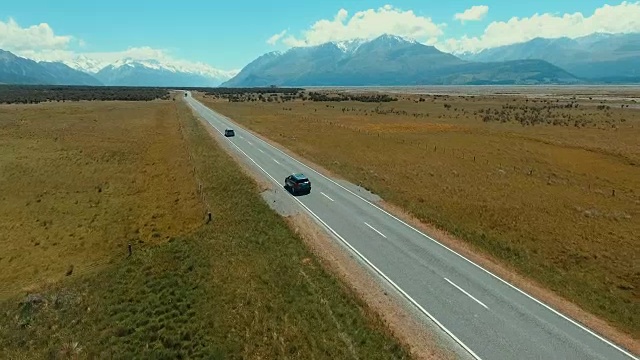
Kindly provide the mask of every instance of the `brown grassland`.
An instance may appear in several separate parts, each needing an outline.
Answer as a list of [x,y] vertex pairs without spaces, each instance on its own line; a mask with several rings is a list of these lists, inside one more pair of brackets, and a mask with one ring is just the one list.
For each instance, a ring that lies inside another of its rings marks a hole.
[[193,189],[193,180],[181,139],[175,136],[175,112],[157,103],[130,102],[124,103],[89,102],[85,103],[56,103],[33,105],[8,105],[0,107],[0,184],[3,205],[0,210],[0,299],[24,290],[61,279],[71,266],[77,275],[127,252],[127,243],[158,243],[200,225],[203,209]]
[[[331,358],[402,359],[410,356],[377,315],[337,278],[329,274],[289,225],[262,200],[256,183],[214,141],[182,101],[157,101],[145,102],[90,102],[0,106],[0,285],[0,358],[22,359],[41,358],[204,358],[208,359]],[[205,210],[213,212],[213,222],[206,222]],[[127,257],[127,243],[133,244],[133,254]]]
[[380,195],[383,199],[408,211],[420,220],[434,225],[467,241],[479,251],[499,259],[518,272],[541,283],[587,310],[605,319],[637,339],[640,333],[640,135],[640,112],[627,100],[623,105],[585,99],[537,99],[518,96],[441,96],[396,94],[398,101],[375,103],[351,101],[314,101],[299,99],[284,101],[277,96],[267,103],[254,95],[230,102],[220,97],[198,93],[197,97],[207,105],[252,130],[331,171]]

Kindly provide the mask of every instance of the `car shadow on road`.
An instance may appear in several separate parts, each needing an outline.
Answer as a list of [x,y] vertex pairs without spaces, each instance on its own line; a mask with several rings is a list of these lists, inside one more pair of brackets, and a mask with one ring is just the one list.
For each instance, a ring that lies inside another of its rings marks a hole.
[[293,193],[287,186],[283,186],[283,189],[292,195],[296,197],[302,196],[310,194],[310,190],[309,192],[301,193]]

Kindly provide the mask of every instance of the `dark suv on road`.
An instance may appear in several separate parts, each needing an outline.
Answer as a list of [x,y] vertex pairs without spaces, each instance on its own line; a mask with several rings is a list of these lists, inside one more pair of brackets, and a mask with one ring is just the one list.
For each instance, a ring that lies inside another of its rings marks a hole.
[[294,195],[301,193],[309,194],[311,191],[311,183],[308,178],[304,175],[300,173],[296,173],[288,176],[285,180],[285,184],[284,187]]
[[225,137],[231,137],[235,136],[235,133],[233,129],[226,129],[224,133]]

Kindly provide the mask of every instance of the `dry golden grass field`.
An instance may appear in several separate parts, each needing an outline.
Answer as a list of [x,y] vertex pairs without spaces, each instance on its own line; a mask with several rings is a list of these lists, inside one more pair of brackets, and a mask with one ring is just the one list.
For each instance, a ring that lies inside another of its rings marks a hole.
[[[344,283],[329,273],[284,220],[263,201],[257,185],[213,139],[182,101],[155,101],[147,102],[87,102],[0,106],[0,285],[0,359],[82,358],[227,359],[319,358],[410,359],[408,349],[394,337],[378,315],[367,306]],[[205,208],[215,214],[212,222],[205,222]],[[127,243],[133,244],[133,255],[127,256]]]
[[2,205],[0,213],[0,299],[24,290],[61,279],[72,266],[74,273],[83,273],[127,254],[127,244],[158,243],[200,225],[204,211],[193,189],[193,177],[189,170],[189,160],[179,133],[172,104],[155,102],[86,102],[0,106],[0,184]]
[[435,225],[471,243],[478,249],[502,260],[519,272],[540,282],[589,311],[604,318],[637,338],[640,333],[640,175],[640,111],[633,108],[634,102],[615,103],[566,98],[528,99],[517,96],[441,96],[396,94],[400,99],[392,102],[325,101],[295,100],[281,102],[282,98],[274,97],[272,102],[264,102],[256,95],[238,97],[235,102],[202,93],[195,95],[207,105],[298,154],[357,184],[363,185],[391,203],[402,207],[421,220]]

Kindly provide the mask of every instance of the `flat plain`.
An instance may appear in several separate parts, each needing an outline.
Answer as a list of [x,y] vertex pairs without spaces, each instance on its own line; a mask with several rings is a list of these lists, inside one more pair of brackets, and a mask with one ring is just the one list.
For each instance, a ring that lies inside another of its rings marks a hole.
[[[408,351],[390,332],[381,319],[342,282],[328,272],[289,225],[262,200],[257,184],[219,147],[183,102],[178,99],[141,102],[45,102],[35,105],[0,105],[0,186],[3,190],[0,212],[0,285],[0,358],[205,358],[209,359],[308,358],[410,358]],[[206,211],[212,212],[212,222],[207,221]],[[132,244],[132,255],[128,256],[127,244]]]
[[640,111],[634,108],[640,100],[633,89],[625,89],[623,94],[615,97],[607,91],[594,94],[584,91],[578,96],[555,92],[524,96],[512,94],[411,95],[405,90],[398,90],[385,97],[368,89],[313,90],[293,94],[226,93],[222,90],[195,95],[205,104],[274,142],[350,181],[365,187],[424,222],[445,230],[472,245],[477,251],[498,259],[516,271],[536,281],[637,338],[640,333],[640,248]]

